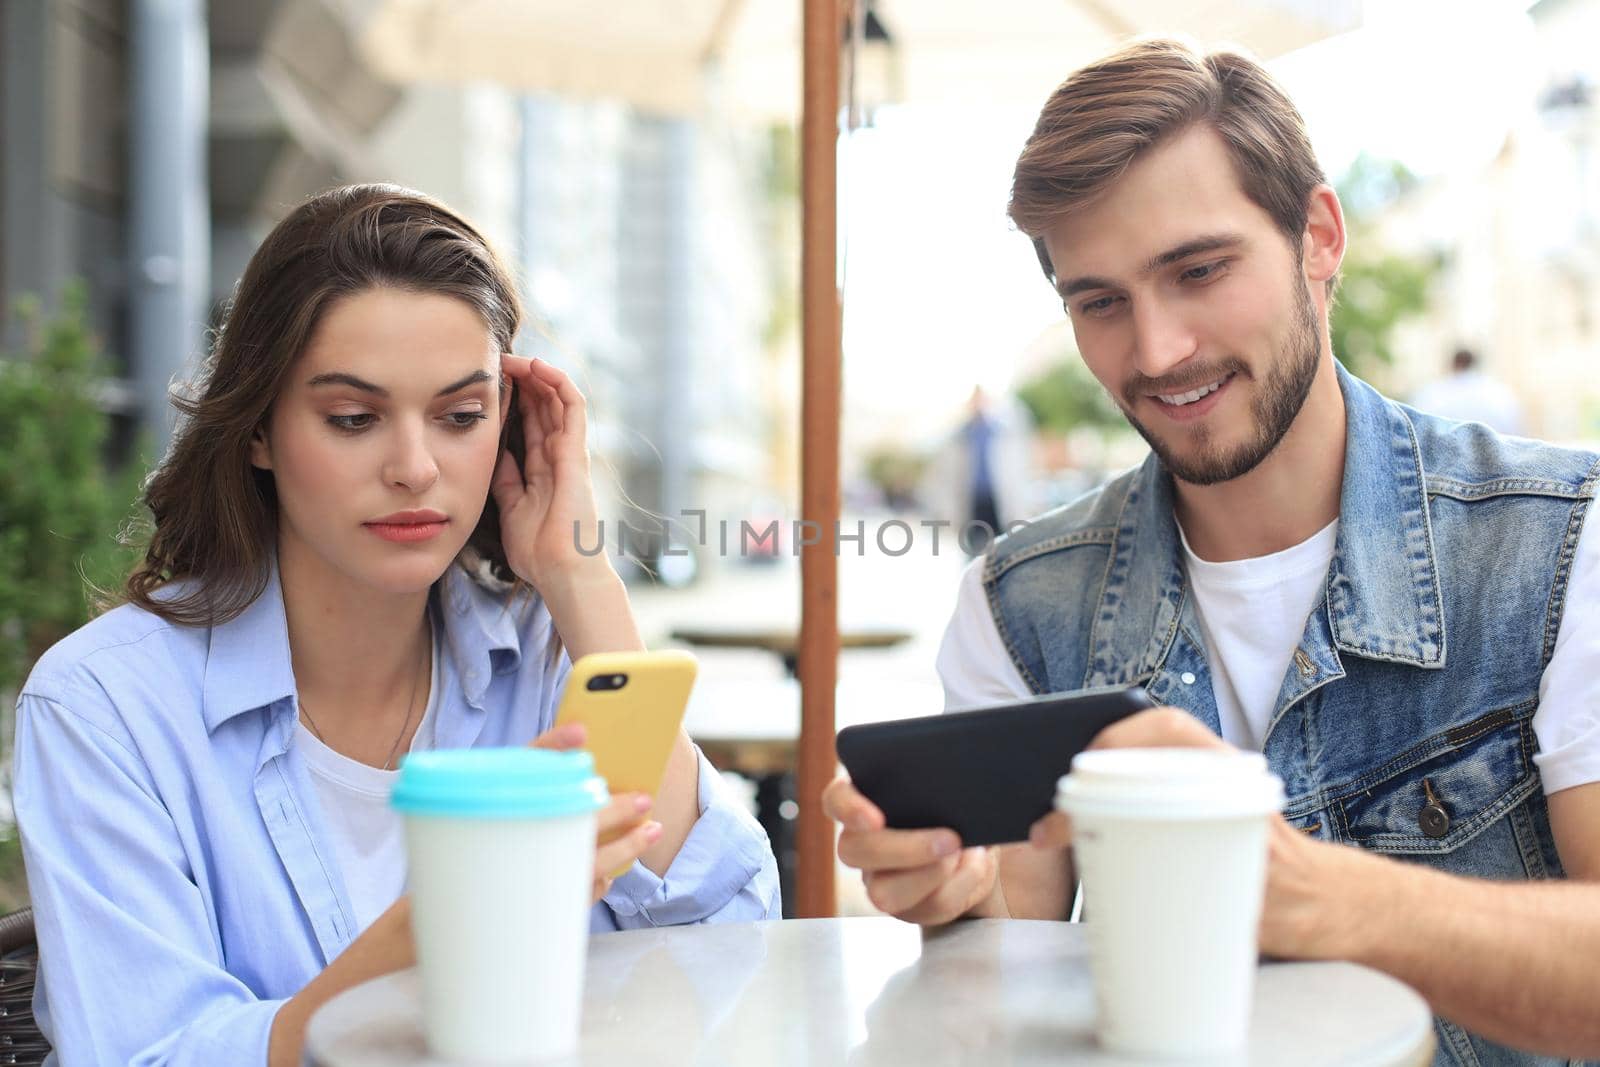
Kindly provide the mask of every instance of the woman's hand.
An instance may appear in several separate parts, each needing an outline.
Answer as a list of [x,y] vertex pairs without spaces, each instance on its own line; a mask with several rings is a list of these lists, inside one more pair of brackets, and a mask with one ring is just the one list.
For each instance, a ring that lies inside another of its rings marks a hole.
[[[646,818],[652,807],[651,796],[643,793],[615,793],[609,804],[597,813],[597,843],[593,876],[591,903],[598,903],[610,888],[615,877],[629,868],[663,834],[661,823]],[[584,725],[574,723],[554,728],[534,740],[530,746],[559,751],[581,748],[587,739]]]
[[507,560],[515,574],[539,593],[573,662],[591,652],[640,650],[644,649],[622,581],[603,552],[586,443],[585,401],[565,374],[545,362],[504,353],[501,363],[507,376],[517,384],[526,454],[521,468],[508,449],[501,457],[490,489],[500,511],[501,537]]
[[[502,370],[516,387],[515,396],[522,418],[524,458],[521,468],[508,448],[501,455],[490,487],[499,509],[502,541],[512,571],[544,595],[548,587],[581,571],[610,572],[604,553],[592,551],[601,539],[586,442],[586,409],[584,399],[567,375],[547,362],[506,353],[502,355]],[[579,549],[580,544],[592,554],[585,556]]]
[[662,823],[644,818],[653,806],[650,795],[641,793],[614,793],[611,803],[599,812],[597,823],[597,844],[592,891],[592,903],[598,903],[610,889],[615,878],[626,872],[663,833]]

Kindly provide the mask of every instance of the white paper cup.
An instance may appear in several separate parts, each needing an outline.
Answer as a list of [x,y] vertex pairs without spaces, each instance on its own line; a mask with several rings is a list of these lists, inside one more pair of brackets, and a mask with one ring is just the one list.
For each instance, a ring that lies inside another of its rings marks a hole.
[[1074,855],[1085,893],[1085,917],[1099,1009],[1096,1034],[1106,1048],[1145,1056],[1210,1058],[1237,1051],[1246,1043],[1256,969],[1258,928],[1266,873],[1268,816],[1283,807],[1283,787],[1260,754],[1206,749],[1134,749],[1085,751],[1073,760],[1071,773],[1059,781],[1056,806],[1072,819]]
[[413,925],[422,990],[424,1030],[431,1050],[441,1058],[480,1063],[523,1062],[569,1056],[577,1049],[594,860],[596,812],[608,799],[604,781],[595,776],[589,754],[519,748],[432,751],[405,758],[391,803],[405,815]]

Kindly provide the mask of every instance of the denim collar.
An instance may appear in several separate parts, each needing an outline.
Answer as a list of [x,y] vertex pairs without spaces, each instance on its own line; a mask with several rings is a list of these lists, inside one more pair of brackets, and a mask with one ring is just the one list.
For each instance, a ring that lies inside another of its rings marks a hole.
[[[242,713],[281,703],[284,710],[292,706],[295,687],[281,586],[274,559],[263,592],[236,618],[211,628],[203,691],[203,716],[208,732],[214,732],[224,723]],[[432,589],[437,604],[434,619],[443,623],[443,647],[452,658],[468,704],[480,708],[492,675],[517,670],[521,654],[514,603],[479,584],[459,563],[453,563]]]
[[[1442,592],[1428,510],[1423,466],[1414,429],[1402,409],[1335,363],[1337,378],[1345,402],[1347,433],[1338,537],[1326,587],[1326,604],[1333,642],[1339,650],[1367,658],[1434,668],[1444,667],[1446,650]],[[1166,659],[1179,628],[1188,587],[1175,518],[1172,480],[1152,453],[1131,481],[1119,514],[1104,586],[1094,617],[1089,678],[1128,677],[1126,650],[1144,648],[1132,677],[1153,674]],[[1125,605],[1138,605],[1142,610],[1120,610]]]
[[1415,429],[1403,409],[1339,367],[1339,382],[1346,401],[1347,435],[1339,533],[1326,591],[1333,641],[1340,650],[1367,658],[1434,668],[1445,666],[1446,646],[1443,597],[1426,490],[1426,479]]

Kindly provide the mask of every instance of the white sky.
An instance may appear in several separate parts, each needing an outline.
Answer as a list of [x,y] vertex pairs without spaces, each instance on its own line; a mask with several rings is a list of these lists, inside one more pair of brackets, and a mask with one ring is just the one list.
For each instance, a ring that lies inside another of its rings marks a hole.
[[[845,322],[845,394],[852,444],[891,438],[917,442],[951,421],[975,383],[1002,390],[1013,383],[1023,351],[1044,331],[1063,322],[1059,303],[1043,279],[1026,239],[1012,230],[1004,212],[1012,166],[1033,122],[1034,112],[923,110],[907,107],[881,114],[877,128],[857,133],[841,153],[841,204],[846,216],[848,259]],[[1337,177],[1360,150],[1401,161],[1421,175],[1479,167],[1494,156],[1511,125],[1528,112],[1542,76],[1527,0],[1367,0],[1364,27],[1269,63],[1304,113],[1325,171]]]

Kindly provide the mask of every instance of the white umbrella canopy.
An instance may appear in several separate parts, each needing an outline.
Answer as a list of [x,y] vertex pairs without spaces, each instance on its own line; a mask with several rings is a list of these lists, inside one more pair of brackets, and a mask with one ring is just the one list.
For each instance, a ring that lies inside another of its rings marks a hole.
[[[566,0],[354,0],[358,41],[377,71],[397,81],[486,82],[575,96],[615,98],[656,114],[696,114],[708,109],[760,119],[791,120],[799,116],[801,0],[608,0],[600,4]],[[998,0],[877,0],[872,8],[893,39],[902,102],[1038,106],[1072,69],[1139,33],[1185,34],[1204,45],[1232,42],[1266,59],[1360,25],[1362,0]]]

